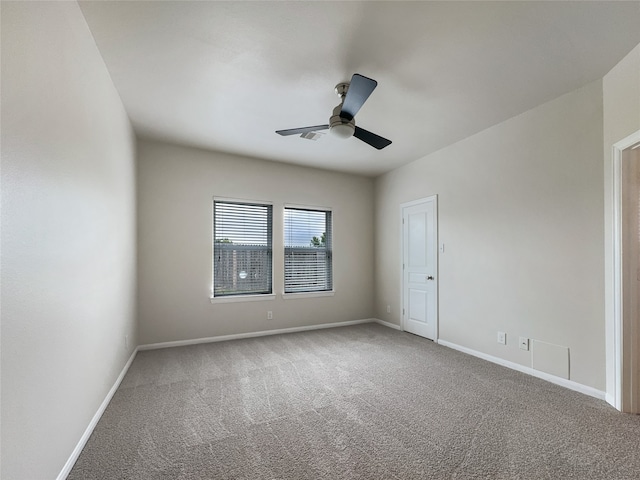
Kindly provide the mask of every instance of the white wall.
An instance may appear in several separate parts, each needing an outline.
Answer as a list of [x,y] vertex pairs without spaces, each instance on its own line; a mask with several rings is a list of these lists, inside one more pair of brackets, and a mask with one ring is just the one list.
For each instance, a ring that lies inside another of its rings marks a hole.
[[[373,298],[373,180],[368,178],[258,160],[150,141],[140,141],[138,145],[138,285],[140,343],[145,344],[361,319],[371,317]],[[212,274],[212,196],[274,202],[274,290],[278,297],[271,301],[210,304]],[[282,300],[283,279],[282,206],[286,203],[333,208],[334,270],[335,297]],[[273,312],[273,320],[267,320],[268,310]]]
[[[570,380],[602,390],[605,386],[603,246],[602,83],[595,82],[382,176],[376,180],[376,317],[400,324],[400,203],[437,194],[439,210],[439,241],[445,244],[445,253],[439,255],[439,315],[440,339],[527,366],[531,366],[531,353],[517,348],[518,335],[571,348]],[[497,344],[496,337],[498,329],[507,333],[507,346]],[[386,304],[392,304],[392,314],[386,314]]]
[[609,72],[603,79],[603,114],[604,148],[604,205],[605,275],[606,321],[607,374],[606,389],[609,395],[615,391],[613,352],[614,336],[613,325],[613,192],[613,163],[612,150],[615,143],[640,130],[640,45],[638,45]]
[[133,350],[125,349],[124,336],[129,335],[131,346],[136,345],[135,306],[135,142],[130,124],[76,2],[2,2],[2,182],[1,291],[2,299],[1,352],[2,381],[2,478],[8,480],[53,478],[57,477]]

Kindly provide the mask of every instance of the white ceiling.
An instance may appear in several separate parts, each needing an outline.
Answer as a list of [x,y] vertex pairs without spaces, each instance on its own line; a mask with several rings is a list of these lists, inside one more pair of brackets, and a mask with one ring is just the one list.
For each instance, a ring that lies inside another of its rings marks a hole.
[[[138,135],[210,149],[267,159],[374,176],[403,165],[603,76],[640,41],[640,2],[254,2],[90,2],[79,3]],[[325,124],[339,100],[333,91],[335,84],[349,80],[354,72],[376,79],[379,85],[356,117],[357,124],[394,142],[381,152],[355,139],[342,140],[327,134],[316,141],[276,135],[275,130]]]

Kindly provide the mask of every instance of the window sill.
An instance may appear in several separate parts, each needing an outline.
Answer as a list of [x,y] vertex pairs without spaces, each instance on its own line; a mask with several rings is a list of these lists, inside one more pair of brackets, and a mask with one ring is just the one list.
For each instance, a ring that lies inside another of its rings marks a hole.
[[274,294],[265,294],[261,295],[240,295],[234,296],[212,297],[210,299],[211,304],[223,303],[245,302],[256,301],[270,301],[275,299],[276,295]]
[[322,291],[318,292],[312,292],[290,293],[283,293],[282,296],[283,300],[287,300],[307,298],[324,297],[330,297],[334,296],[335,291]]

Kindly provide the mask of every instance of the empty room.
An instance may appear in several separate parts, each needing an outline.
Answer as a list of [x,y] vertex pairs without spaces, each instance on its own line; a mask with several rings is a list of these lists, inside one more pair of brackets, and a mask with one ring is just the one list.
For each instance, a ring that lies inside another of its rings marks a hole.
[[638,479],[640,469],[640,1],[55,1],[0,1],[1,22],[0,475],[3,480],[92,479]]

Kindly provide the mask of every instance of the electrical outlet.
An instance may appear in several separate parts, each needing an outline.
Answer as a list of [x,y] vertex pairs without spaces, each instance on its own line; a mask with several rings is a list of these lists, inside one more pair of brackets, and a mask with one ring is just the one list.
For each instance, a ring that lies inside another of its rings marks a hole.
[[387,305],[387,310],[386,308],[387,313],[391,313],[391,306],[389,305]]
[[504,332],[500,332],[500,330],[497,334],[497,342],[501,344],[506,345],[506,333]]
[[528,351],[529,349],[529,339],[525,337],[519,337],[519,348]]
[[272,320],[273,318],[273,313],[272,311],[268,311],[267,314],[267,320]]

